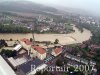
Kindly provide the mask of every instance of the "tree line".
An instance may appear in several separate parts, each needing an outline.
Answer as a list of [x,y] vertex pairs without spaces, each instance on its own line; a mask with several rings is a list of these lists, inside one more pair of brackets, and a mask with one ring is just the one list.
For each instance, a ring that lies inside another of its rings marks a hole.
[[4,25],[0,24],[0,33],[28,33],[33,32],[31,30],[25,27],[20,26],[8,25]]

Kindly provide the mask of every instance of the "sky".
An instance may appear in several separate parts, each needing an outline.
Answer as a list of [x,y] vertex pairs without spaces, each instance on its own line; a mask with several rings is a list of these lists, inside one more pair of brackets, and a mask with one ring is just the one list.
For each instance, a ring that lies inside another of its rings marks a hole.
[[29,0],[31,1],[42,4],[49,5],[55,5],[67,7],[76,8],[83,9],[87,11],[91,12],[95,14],[100,15],[100,0]]

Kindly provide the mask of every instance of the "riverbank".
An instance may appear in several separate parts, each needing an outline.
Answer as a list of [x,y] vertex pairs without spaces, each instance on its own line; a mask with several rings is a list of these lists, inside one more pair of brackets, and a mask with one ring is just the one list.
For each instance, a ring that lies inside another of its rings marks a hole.
[[[54,39],[59,39],[60,44],[66,45],[67,44],[81,43],[84,41],[89,40],[87,39],[91,39],[89,38],[93,35],[92,34],[89,30],[85,29],[84,28],[82,34],[78,29],[78,27],[77,29],[74,25],[73,28],[75,31],[75,32],[67,34],[34,34],[35,40],[36,41],[49,41],[53,42],[56,40]],[[4,34],[0,33],[0,39],[8,40],[11,39],[15,40],[19,40],[23,38],[28,38],[28,39],[32,38],[32,34],[31,33],[25,34]]]

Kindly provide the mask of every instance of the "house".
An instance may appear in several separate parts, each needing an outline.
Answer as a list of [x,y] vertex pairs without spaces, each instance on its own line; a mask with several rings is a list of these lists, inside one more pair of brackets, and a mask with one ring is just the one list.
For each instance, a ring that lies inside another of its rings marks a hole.
[[99,49],[100,47],[99,45],[91,45],[91,49]]
[[73,60],[74,60],[81,63],[88,65],[90,62],[90,65],[95,65],[97,64],[93,61],[89,61],[85,59],[81,58],[78,57],[70,54],[65,54],[65,57],[70,59]]
[[70,54],[65,54],[65,58],[66,57],[69,59],[74,60],[78,62],[80,62],[80,58],[72,55]]
[[31,41],[25,38],[24,38],[20,40],[22,41],[20,42],[23,47],[27,50],[28,50],[28,55],[29,53],[31,57],[37,57],[41,60],[44,60],[42,59],[46,58],[46,50],[45,49],[41,47],[36,45],[32,45],[32,42],[29,42]]
[[42,26],[40,32],[49,31],[50,29],[50,27],[48,26]]
[[89,61],[85,59],[81,58],[80,57],[80,62],[87,65],[89,64]]
[[45,59],[46,57],[46,50],[43,48],[39,46],[33,45],[31,48],[31,52],[33,56],[33,57],[37,57],[41,60]]
[[91,60],[90,61],[91,66],[92,65],[96,65],[96,62]]
[[31,43],[29,39],[23,38],[23,40],[22,38],[20,42],[21,44],[26,50],[30,50],[32,43],[32,41]]
[[57,56],[62,53],[62,48],[60,47],[61,48],[56,47],[58,48],[54,48],[56,49],[52,51],[52,55]]
[[17,75],[14,71],[8,64],[0,54],[0,75]]

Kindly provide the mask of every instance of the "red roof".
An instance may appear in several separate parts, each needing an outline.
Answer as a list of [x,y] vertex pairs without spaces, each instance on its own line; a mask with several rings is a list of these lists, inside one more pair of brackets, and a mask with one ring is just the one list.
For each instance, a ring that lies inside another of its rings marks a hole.
[[39,46],[32,46],[32,48],[36,50],[38,53],[42,54],[46,53],[45,49]]
[[62,50],[61,46],[60,48],[57,48],[54,50],[55,54],[59,54]]
[[31,45],[33,43],[29,41],[31,40],[24,38],[22,39],[21,40],[21,41],[28,45]]

